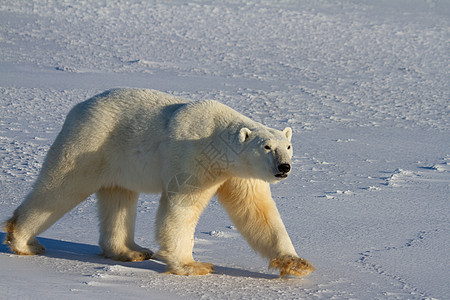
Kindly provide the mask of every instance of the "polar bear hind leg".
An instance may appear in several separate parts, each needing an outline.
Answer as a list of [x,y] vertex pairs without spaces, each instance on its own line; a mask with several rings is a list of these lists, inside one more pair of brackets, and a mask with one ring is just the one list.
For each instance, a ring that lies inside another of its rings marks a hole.
[[111,188],[101,188],[96,194],[98,201],[98,207],[100,224],[100,239],[99,243],[103,251],[103,255],[110,258],[121,261],[140,261],[150,259],[153,254],[149,249],[143,248],[138,245],[134,242],[134,235],[136,215],[136,209],[138,197],[138,193],[119,187],[113,187]]
[[43,253],[46,249],[37,241],[36,236],[43,232],[47,229],[65,214],[86,198],[90,193],[85,194],[78,192],[63,192],[68,190],[64,184],[60,186],[50,189],[46,189],[37,184],[31,193],[27,196],[25,200],[14,212],[13,216],[6,223],[5,229],[7,233],[6,242],[13,252],[22,255],[35,255]]

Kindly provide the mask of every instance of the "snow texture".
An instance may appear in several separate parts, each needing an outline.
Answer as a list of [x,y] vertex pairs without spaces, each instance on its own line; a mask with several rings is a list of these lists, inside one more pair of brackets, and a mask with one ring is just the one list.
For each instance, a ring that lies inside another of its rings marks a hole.
[[[95,197],[90,197],[39,237],[48,250],[43,256],[23,257],[12,254],[5,245],[0,245],[0,299],[174,299],[446,299],[450,294],[450,215],[450,4],[447,0],[313,1],[180,1],[89,1],[83,0],[47,1],[3,0],[0,6],[0,220],[6,220],[28,192],[39,171],[45,155],[72,106],[103,90],[118,86],[151,88],[195,99],[215,99],[264,124],[277,128],[292,127],[294,152],[292,176],[271,189],[291,238],[299,254],[313,263],[318,270],[306,278],[278,279],[275,272],[267,269],[267,262],[257,256],[238,233],[217,201],[213,199],[200,220],[195,236],[194,257],[216,265],[216,273],[201,277],[182,277],[163,274],[165,265],[156,261],[125,263],[104,259],[99,254]],[[138,210],[136,239],[142,246],[157,250],[153,232],[158,195],[141,195]],[[4,240],[5,232],[0,230],[0,239]]]

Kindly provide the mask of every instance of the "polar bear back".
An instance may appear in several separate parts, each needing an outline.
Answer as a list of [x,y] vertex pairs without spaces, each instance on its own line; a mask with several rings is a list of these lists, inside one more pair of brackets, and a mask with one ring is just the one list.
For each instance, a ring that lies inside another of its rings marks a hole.
[[160,145],[167,135],[167,129],[173,113],[189,101],[153,90],[135,89],[112,89],[78,104],[69,112],[62,129],[49,151],[43,166],[43,170],[38,181],[48,183],[58,179],[62,180],[76,170],[91,175],[91,180],[103,186],[120,186],[139,191],[161,193],[161,184],[158,180],[161,162],[160,151]]
[[173,172],[181,172],[184,170],[175,170],[175,166],[181,169],[191,169],[193,160],[192,153],[196,153],[206,146],[201,141],[209,142],[216,132],[227,130],[237,131],[239,127],[257,128],[261,125],[245,117],[227,106],[215,101],[208,100],[191,102],[187,100],[154,90],[142,89],[115,89],[103,93],[76,105],[69,113],[62,129],[51,149],[44,165],[48,166],[47,174],[55,178],[61,178],[73,170],[94,170],[92,180],[99,180],[101,186],[121,186],[131,190],[148,193],[160,193],[164,185],[164,176],[171,177]]

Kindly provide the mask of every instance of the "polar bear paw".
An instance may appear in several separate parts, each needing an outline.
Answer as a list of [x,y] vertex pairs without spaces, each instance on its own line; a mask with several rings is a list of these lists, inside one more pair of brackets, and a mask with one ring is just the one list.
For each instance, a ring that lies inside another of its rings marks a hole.
[[36,238],[28,239],[21,236],[17,237],[16,227],[17,225],[17,217],[15,216],[8,220],[5,225],[5,229],[7,233],[6,238],[4,244],[8,245],[11,250],[15,253],[19,255],[37,255],[41,254],[45,252],[45,247],[38,242]]
[[167,271],[164,273],[168,274],[185,275],[183,276],[196,275],[205,275],[209,274],[214,271],[214,266],[210,263],[206,263],[198,262],[195,261],[184,265],[180,267],[171,267],[169,266]]
[[19,255],[37,255],[41,254],[45,252],[45,247],[40,244],[35,239],[33,242],[21,245],[20,245],[12,239],[13,240],[6,240],[5,244],[7,244],[13,252]]
[[120,261],[131,261],[131,262],[148,260],[152,258],[154,253],[150,250],[146,248],[141,248],[138,250],[130,250],[115,254],[104,252],[103,255],[105,257]]
[[315,270],[311,263],[304,259],[290,255],[284,255],[279,257],[275,258],[270,261],[269,268],[278,269],[280,270],[280,278],[290,275],[294,275],[300,277],[306,276]]

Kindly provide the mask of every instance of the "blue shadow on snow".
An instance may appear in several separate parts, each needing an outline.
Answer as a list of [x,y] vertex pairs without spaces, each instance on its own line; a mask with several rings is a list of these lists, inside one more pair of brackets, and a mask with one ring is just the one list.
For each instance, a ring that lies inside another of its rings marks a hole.
[[[65,259],[79,261],[109,265],[119,265],[136,268],[147,269],[160,273],[165,273],[165,265],[158,261],[152,260],[148,260],[140,262],[125,262],[117,261],[105,258],[100,255],[101,251],[100,246],[58,240],[46,238],[38,237],[39,242],[47,249],[43,256],[53,258]],[[275,279],[279,276],[272,274],[267,274],[240,269],[215,265],[215,270],[213,274],[224,275],[235,277],[246,277],[266,279]],[[0,253],[12,253],[8,246],[3,243],[6,237],[6,233],[0,231]]]

